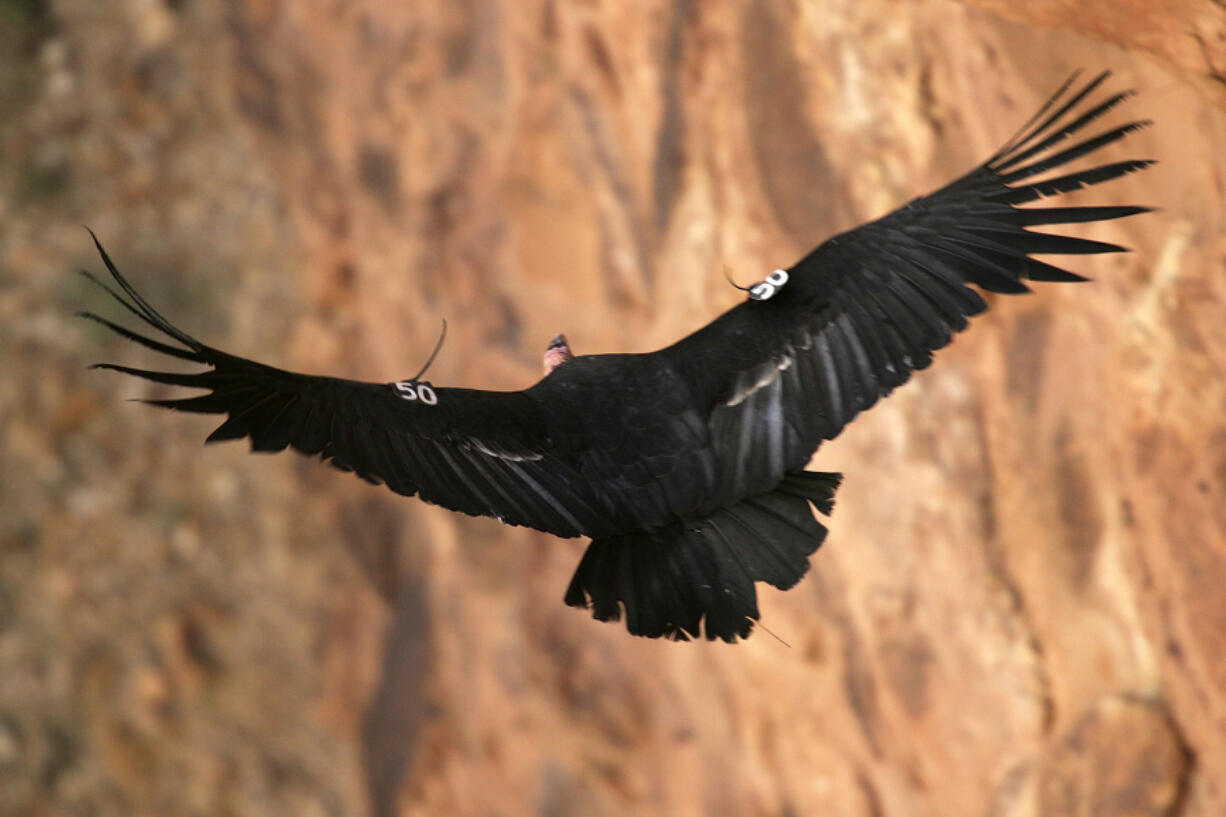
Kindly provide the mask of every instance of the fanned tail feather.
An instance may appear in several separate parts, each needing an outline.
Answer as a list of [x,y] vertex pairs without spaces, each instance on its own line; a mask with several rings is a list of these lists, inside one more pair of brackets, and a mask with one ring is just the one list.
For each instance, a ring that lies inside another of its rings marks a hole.
[[662,528],[594,539],[577,568],[564,600],[568,605],[589,608],[599,621],[617,621],[624,614],[629,632],[635,635],[685,640],[702,636],[731,642],[747,637],[759,616],[754,582],[763,581],[783,590],[794,586],[808,570],[808,558],[826,537],[826,528],[813,516],[810,505],[827,516],[833,509],[833,496],[842,476],[838,474],[801,471],[787,474],[774,490],[747,499],[702,519],[682,521]]

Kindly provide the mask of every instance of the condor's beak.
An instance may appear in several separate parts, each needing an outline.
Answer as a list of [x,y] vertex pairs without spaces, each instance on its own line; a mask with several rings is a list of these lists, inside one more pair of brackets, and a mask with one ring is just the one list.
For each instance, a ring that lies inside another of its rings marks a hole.
[[558,366],[571,359],[573,355],[563,334],[559,333],[552,339],[545,352],[543,362],[545,373],[550,373]]

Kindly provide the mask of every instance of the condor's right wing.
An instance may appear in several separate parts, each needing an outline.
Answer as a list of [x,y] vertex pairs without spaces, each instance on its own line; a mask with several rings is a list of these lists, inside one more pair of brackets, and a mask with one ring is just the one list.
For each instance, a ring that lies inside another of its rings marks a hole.
[[235,356],[204,344],[177,328],[147,303],[118,271],[95,237],[97,248],[118,290],[86,274],[134,316],[164,337],[163,341],[133,331],[92,313],[80,314],[158,353],[207,367],[206,371],[190,373],[158,371],[105,363],[97,366],[161,383],[206,391],[200,396],[145,401],[162,408],[228,416],[206,441],[248,438],[254,451],[278,452],[288,447],[406,495],[472,515],[484,515],[569,537],[607,529],[606,513],[598,508],[587,480],[553,447],[540,406],[524,393],[444,388],[414,379],[392,383],[373,383],[293,373]]

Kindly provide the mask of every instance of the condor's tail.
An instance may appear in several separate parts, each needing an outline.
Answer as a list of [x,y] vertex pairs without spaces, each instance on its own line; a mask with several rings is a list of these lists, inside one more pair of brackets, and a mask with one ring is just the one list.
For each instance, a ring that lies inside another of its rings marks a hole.
[[810,505],[829,516],[842,474],[801,471],[789,473],[772,491],[745,499],[706,518],[679,521],[663,528],[595,539],[584,554],[565,596],[567,605],[590,608],[596,620],[618,621],[624,612],[630,634],[684,640],[701,636],[730,642],[747,637],[759,616],[754,582],[763,581],[782,590],[794,586],[809,569],[808,558],[823,541],[828,531],[811,512]]

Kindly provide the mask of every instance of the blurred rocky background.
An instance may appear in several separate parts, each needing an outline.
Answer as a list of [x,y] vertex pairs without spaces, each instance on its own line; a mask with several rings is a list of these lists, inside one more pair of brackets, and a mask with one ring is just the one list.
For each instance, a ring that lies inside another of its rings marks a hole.
[[[657,0],[0,0],[0,815],[457,815],[844,815],[848,817],[1219,817],[1226,812],[1226,181],[1226,7],[1214,0],[956,3],[951,0]],[[1161,212],[1083,231],[1136,248],[1135,254],[1073,261],[1096,282],[1002,300],[912,382],[818,454],[818,467],[847,471],[829,541],[794,591],[760,590],[766,631],[737,646],[639,641],[560,602],[583,544],[446,513],[293,456],[251,457],[240,444],[201,448],[211,423],[126,402],[161,390],[84,367],[101,359],[141,366],[151,355],[71,316],[78,308],[115,310],[73,270],[101,268],[81,224],[91,225],[149,299],[205,341],[285,367],[388,382],[418,370],[446,316],[451,334],[430,376],[442,384],[515,389],[535,380],[546,341],[563,330],[579,352],[651,350],[702,324],[742,298],[723,278],[753,281],[827,237],[947,181],[994,150],[1074,68],[1111,69],[1142,93],[1119,115],[1157,120],[1109,157],[1159,157],[1158,167],[1083,195],[1082,201],[1153,204]]]

